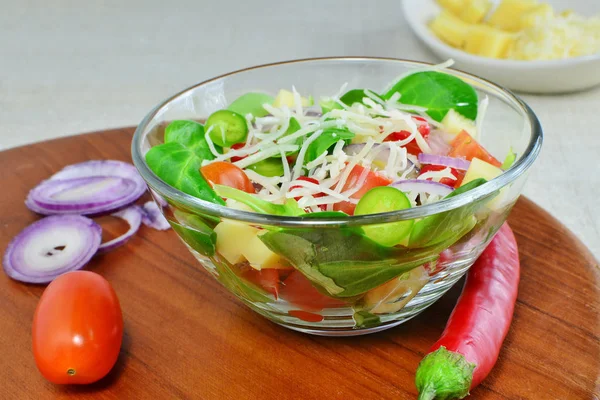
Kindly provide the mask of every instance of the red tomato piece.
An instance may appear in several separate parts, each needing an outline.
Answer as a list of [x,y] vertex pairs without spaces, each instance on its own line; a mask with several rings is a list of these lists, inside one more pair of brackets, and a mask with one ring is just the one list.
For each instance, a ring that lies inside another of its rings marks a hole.
[[[303,176],[301,176],[297,179],[313,183],[318,185],[320,183],[317,179],[309,177]],[[314,193],[313,197],[316,198],[325,196],[325,193],[320,192],[315,194]],[[296,188],[300,188],[302,186],[296,185],[290,187],[290,191]],[[318,207],[322,210],[326,210],[326,205],[319,205]],[[293,198],[297,201],[300,200],[301,196],[298,196]]]
[[242,277],[264,289],[264,290],[273,295],[277,298],[279,297],[280,283],[280,279],[279,270],[271,268],[267,269],[257,270],[253,268],[250,268],[242,273]]
[[[384,140],[384,142],[393,142],[397,141],[404,140],[410,136],[410,132],[402,130],[404,131],[394,132],[387,136]],[[422,152],[415,139],[414,139],[404,146],[408,153],[417,156]]]
[[464,158],[470,162],[473,158],[477,158],[497,167],[501,167],[502,164],[488,152],[472,137],[465,131],[463,130],[451,141],[451,149],[448,156],[453,157]]
[[242,169],[228,162],[218,161],[201,167],[200,171],[204,178],[213,184],[218,184],[231,187],[250,193],[255,193],[255,189],[250,180]]
[[32,330],[33,350],[36,365],[44,377],[51,382],[58,384],[88,384],[103,378],[113,367],[119,355],[123,332],[123,320],[120,305],[115,292],[107,280],[99,275],[89,271],[75,271],[61,275],[48,285],[41,297],[35,311]]
[[[459,187],[465,175],[465,171],[460,171],[451,167],[451,174],[455,176],[456,179],[448,178],[442,178],[439,182],[446,185],[453,187]],[[434,171],[442,171],[448,167],[436,165],[423,165],[420,171],[420,176],[427,172]],[[432,178],[428,178],[425,180],[432,180]]]
[[421,135],[425,138],[429,135],[431,128],[430,126],[424,118],[416,116],[411,117],[418,122],[417,130],[421,133]]
[[304,275],[298,271],[293,271],[283,282],[280,292],[280,297],[285,300],[294,305],[301,308],[305,311],[315,312],[320,311],[325,308],[331,308],[345,306],[346,302],[333,298],[327,296],[318,291]]
[[[231,149],[236,150],[238,150],[244,147],[245,147],[245,143],[237,143],[233,145],[232,144]],[[232,163],[243,159],[247,157],[245,156],[234,156],[230,158],[230,160]]]
[[[369,190],[375,187],[382,186],[387,186],[393,182],[389,178],[384,177],[373,171],[369,171],[359,190],[350,196],[352,199],[359,199]],[[349,175],[342,190],[342,192],[352,189],[357,185],[360,177],[365,169],[365,168],[357,164],[352,170]],[[336,211],[342,211],[352,216],[357,205],[350,202],[343,201],[335,204],[333,208]]]

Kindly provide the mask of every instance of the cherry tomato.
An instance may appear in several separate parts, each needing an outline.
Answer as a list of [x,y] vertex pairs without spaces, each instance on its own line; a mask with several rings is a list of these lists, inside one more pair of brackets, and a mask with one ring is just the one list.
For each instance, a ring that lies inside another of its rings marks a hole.
[[305,311],[319,311],[325,308],[341,307],[347,304],[340,300],[329,297],[319,292],[303,274],[295,270],[284,280],[280,292],[280,297],[294,305],[301,308]]
[[[451,174],[455,176],[456,179],[448,178],[442,178],[439,182],[446,185],[453,187],[459,187],[464,177],[465,173],[464,171],[460,171],[454,168],[450,168]],[[427,172],[434,171],[442,171],[448,167],[436,165],[423,165],[420,171],[420,175],[421,175]],[[428,178],[425,180],[432,180],[432,178]]]
[[501,163],[489,153],[473,138],[465,131],[463,130],[451,141],[451,149],[448,156],[453,157],[461,157],[470,161],[474,158],[477,158],[498,167],[501,167]]
[[[410,136],[410,132],[403,130],[398,132],[394,132],[387,136],[384,140],[384,142],[392,142],[404,140]],[[424,118],[418,117],[412,117],[416,120],[425,123],[423,124],[419,124],[417,128],[419,132],[424,138],[428,137],[430,131],[430,127]],[[413,155],[418,156],[422,151],[417,143],[415,139],[414,139],[404,146],[409,154]]]
[[251,267],[249,269],[242,272],[242,277],[262,288],[269,293],[273,294],[277,299],[279,295],[280,279],[279,270],[271,268],[267,269],[257,270]]
[[51,382],[58,384],[88,384],[103,378],[113,367],[119,355],[123,333],[123,320],[120,305],[115,292],[107,280],[99,275],[89,271],[75,271],[61,275],[49,284],[41,297],[34,314],[32,333],[34,358],[37,366],[44,377]]
[[[392,181],[372,171],[369,171],[364,182],[358,191],[351,195],[350,197],[354,199],[359,199],[369,190],[374,187],[382,186],[386,186],[392,183]],[[354,188],[358,182],[361,175],[365,169],[365,168],[357,164],[351,171],[345,184],[341,192]],[[333,208],[336,211],[341,211],[351,215],[353,215],[356,204],[344,201],[335,204]]]
[[[303,176],[301,176],[297,179],[313,183],[318,185],[320,183],[317,179],[309,177]],[[325,193],[320,192],[315,194],[314,193],[313,197],[316,198],[325,196]],[[297,188],[301,188],[303,186],[295,185],[290,187],[290,191]],[[326,210],[326,205],[319,205],[318,207],[322,210]],[[294,198],[296,201],[300,200],[301,196],[298,196]]]
[[255,189],[250,180],[242,169],[228,162],[218,161],[201,167],[200,172],[206,179],[214,184],[218,184],[231,187],[250,193],[255,193]]
[[[236,150],[238,150],[244,147],[245,145],[245,143],[236,143],[231,146],[231,149]],[[234,156],[230,158],[230,160],[232,163],[243,159],[247,157],[245,156]]]

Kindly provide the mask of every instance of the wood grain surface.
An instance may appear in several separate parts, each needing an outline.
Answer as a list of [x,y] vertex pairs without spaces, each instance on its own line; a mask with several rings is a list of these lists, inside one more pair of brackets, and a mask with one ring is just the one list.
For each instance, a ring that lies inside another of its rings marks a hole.
[[[31,349],[31,325],[34,309],[44,287],[19,283],[0,273],[0,399],[177,399],[415,399],[414,373],[424,353],[440,334],[459,294],[461,282],[421,315],[396,328],[367,336],[348,338],[315,337],[288,330],[266,320],[244,306],[205,272],[172,231],[162,232],[143,227],[126,246],[90,261],[88,268],[106,277],[119,295],[125,322],[124,342],[117,365],[105,379],[93,385],[76,387],[59,387],[45,381],[35,367]],[[522,266],[522,277],[514,321],[497,364],[488,379],[472,393],[472,399],[600,399],[600,274],[598,263],[584,246],[556,220],[531,202],[521,198],[509,219],[518,241]],[[11,238],[38,217],[22,204],[29,189],[65,165],[91,159],[114,159],[130,161],[131,128],[70,137],[0,152],[0,251],[4,251]]]

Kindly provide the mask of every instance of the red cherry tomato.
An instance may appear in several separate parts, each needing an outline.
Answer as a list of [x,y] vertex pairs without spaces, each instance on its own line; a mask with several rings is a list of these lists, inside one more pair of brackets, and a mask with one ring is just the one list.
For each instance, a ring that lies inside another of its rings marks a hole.
[[340,300],[329,297],[319,292],[303,274],[295,270],[284,280],[280,292],[280,297],[292,304],[306,311],[319,311],[325,308],[343,307],[346,303]]
[[[303,176],[301,176],[297,179],[313,183],[318,185],[320,183],[317,179],[309,177]],[[313,197],[316,198],[325,196],[325,194],[321,192],[314,194]],[[301,188],[303,186],[295,185],[290,187],[290,191],[297,188]],[[319,205],[318,207],[322,210],[326,210],[326,205]],[[298,196],[294,198],[296,201],[300,200],[301,196]]]
[[[233,145],[232,144],[231,149],[236,150],[238,150],[244,147],[245,147],[245,143],[237,143]],[[230,160],[232,163],[243,159],[247,157],[245,156],[234,156],[230,158]]]
[[[389,179],[384,177],[372,171],[369,171],[364,182],[358,191],[351,195],[350,197],[354,199],[360,199],[366,192],[374,187],[383,186],[387,186],[393,182]],[[357,184],[361,175],[365,169],[365,168],[357,164],[351,171],[345,184],[341,192],[354,188]],[[335,204],[333,208],[336,211],[341,211],[351,215],[353,215],[356,204],[344,201]]]
[[242,277],[255,284],[259,286],[269,293],[273,294],[277,299],[279,295],[280,283],[280,277],[279,272],[280,270],[271,268],[267,269],[257,270],[251,267],[249,269],[242,272]]
[[[439,182],[446,185],[453,187],[459,187],[464,177],[465,173],[464,171],[460,171],[454,168],[450,168],[451,174],[454,175],[456,179],[448,178],[442,178]],[[419,176],[427,172],[434,171],[442,171],[448,167],[436,165],[425,165],[421,168]],[[432,180],[432,178],[428,178],[425,180]]]
[[200,171],[204,178],[213,183],[231,187],[250,193],[255,193],[255,189],[250,180],[242,169],[228,162],[217,161],[201,167]]
[[501,163],[489,153],[473,138],[465,131],[463,130],[451,141],[451,149],[448,156],[453,157],[464,158],[470,161],[474,158],[477,158],[497,167],[501,167]]
[[103,378],[113,367],[118,357],[121,345],[123,332],[123,322],[121,308],[115,292],[109,283],[98,274],[88,271],[75,271],[61,275],[49,284],[41,297],[34,314],[32,333],[34,358],[37,366],[44,377],[51,382],[58,384],[88,384]]
[[[410,136],[410,132],[403,130],[398,132],[394,132],[387,136],[384,140],[384,142],[392,142],[404,140]],[[417,128],[419,132],[424,138],[428,137],[430,131],[430,127],[424,118],[420,117],[414,117],[412,118],[424,124],[418,124]],[[415,139],[414,139],[404,146],[407,150],[408,153],[413,155],[418,156],[422,151],[417,143]]]
[[417,128],[421,135],[425,138],[429,135],[431,128],[430,126],[424,118],[416,116],[413,117],[413,119],[417,121],[418,124]]

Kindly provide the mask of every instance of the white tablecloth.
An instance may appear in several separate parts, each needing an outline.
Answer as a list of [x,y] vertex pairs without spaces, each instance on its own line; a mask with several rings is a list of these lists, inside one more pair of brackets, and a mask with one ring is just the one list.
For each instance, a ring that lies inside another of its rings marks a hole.
[[[431,61],[437,61],[413,36],[404,22],[399,0],[366,2],[362,0],[281,2],[259,1],[163,1],[159,0],[95,1],[4,1],[0,15],[0,149],[82,132],[137,124],[149,109],[169,95],[192,84],[222,73],[253,65],[289,59],[335,55],[382,56]],[[553,214],[570,229],[600,258],[600,140],[600,88],[581,93],[557,96],[523,96],[540,118],[545,132],[545,141],[542,153],[532,171],[524,194]]]

